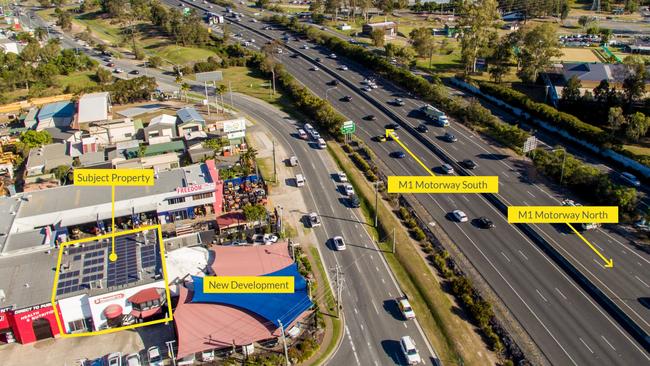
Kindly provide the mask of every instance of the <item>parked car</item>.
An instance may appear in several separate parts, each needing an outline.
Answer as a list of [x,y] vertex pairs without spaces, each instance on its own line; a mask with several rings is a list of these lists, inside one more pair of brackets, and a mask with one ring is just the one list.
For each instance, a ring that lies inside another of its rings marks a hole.
[[121,366],[122,364],[122,356],[120,352],[114,352],[116,353],[111,353],[107,356],[106,360],[108,366]]
[[139,70],[134,69],[134,70],[131,71],[130,74],[137,75],[139,75],[140,74]]
[[127,355],[126,360],[126,365],[129,366],[142,366],[142,363],[139,354],[135,353]]
[[346,249],[346,245],[343,238],[340,236],[336,236],[332,239],[334,246],[334,248],[338,251],[342,251]]
[[303,175],[301,174],[296,174],[295,180],[296,184],[297,187],[301,187],[304,186],[305,182],[305,179]]
[[214,350],[205,350],[207,351],[203,351],[200,353],[200,357],[201,361],[206,362],[211,362],[215,360]]
[[163,361],[159,348],[156,346],[151,346],[153,347],[149,347],[147,352],[148,356],[148,361],[150,366],[163,366]]
[[353,195],[348,196],[348,200],[350,207],[355,208],[361,207],[360,206],[360,201],[357,195],[355,194],[351,194]]
[[347,71],[348,69],[349,68],[345,65],[342,65],[337,68],[341,71]]
[[453,174],[454,172],[454,170],[452,166],[448,164],[444,164],[441,166],[441,170],[446,174]]
[[456,136],[450,133],[445,133],[445,135],[443,135],[442,139],[448,142],[456,142],[458,140]]
[[355,193],[354,190],[353,186],[350,184],[343,184],[341,187],[342,192],[347,196],[349,196]]
[[400,310],[402,314],[406,320],[413,319],[415,318],[415,314],[410,304],[410,303],[406,297],[402,297],[397,299],[398,305]]
[[641,182],[640,181],[637,177],[632,174],[628,172],[623,172],[620,176],[623,181],[628,184],[635,187],[639,187],[641,186]]
[[495,227],[494,223],[491,220],[484,216],[477,218],[477,223],[479,227],[486,229],[490,229]]
[[474,169],[478,166],[477,165],[473,160],[469,159],[466,159],[462,161],[462,164],[465,168],[470,169]]
[[344,171],[338,171],[337,173],[337,177],[339,182],[346,182],[348,181],[347,176]]
[[467,216],[463,211],[459,210],[455,210],[451,212],[451,214],[452,218],[458,222],[466,222],[468,221],[468,217]]
[[414,340],[409,336],[403,336],[400,341],[401,349],[406,359],[408,364],[411,365],[418,364],[422,362],[421,358],[415,344]]
[[321,225],[321,221],[317,213],[313,212],[309,214],[308,218],[310,227],[313,228],[317,227]]

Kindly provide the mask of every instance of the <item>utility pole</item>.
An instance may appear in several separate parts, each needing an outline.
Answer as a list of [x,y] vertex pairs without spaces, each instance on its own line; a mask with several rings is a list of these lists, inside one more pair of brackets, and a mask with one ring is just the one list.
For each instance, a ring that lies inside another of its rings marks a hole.
[[380,182],[376,181],[374,186],[375,190],[375,207],[374,224],[375,229],[378,225],[378,183]]
[[277,183],[277,178],[276,159],[276,155],[275,142],[276,141],[272,140],[273,152],[273,162],[274,180],[273,178],[274,183]]
[[280,327],[283,344],[284,352],[286,363],[287,366],[291,365],[290,364],[288,356],[288,352],[287,348],[285,335],[284,328],[282,323],[278,318],[278,322]]
[[229,92],[230,96],[231,108],[234,108],[233,97],[232,92],[231,81],[229,81]]
[[395,228],[393,228],[393,232],[392,249],[392,253],[395,254],[396,250],[396,238],[395,240],[396,235]]
[[207,108],[209,118],[210,116],[210,108],[208,96],[207,83],[208,82],[204,81],[205,97]]

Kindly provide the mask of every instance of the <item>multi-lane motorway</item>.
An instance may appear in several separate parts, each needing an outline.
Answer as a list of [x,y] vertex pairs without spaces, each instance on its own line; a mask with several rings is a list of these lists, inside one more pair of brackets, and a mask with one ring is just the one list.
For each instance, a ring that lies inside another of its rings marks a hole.
[[[621,364],[649,362],[648,354],[626,332],[519,230],[509,225],[497,210],[480,196],[445,197],[418,194],[417,198],[463,251],[530,334],[547,358],[554,364],[590,364],[597,360]],[[342,83],[333,90],[327,83],[335,77],[358,84],[368,75],[366,70],[350,61],[326,58],[330,52],[311,44],[308,50],[298,49],[304,43],[290,42],[289,47],[305,56],[300,58],[280,57],[287,69],[302,83],[322,97],[327,96],[337,109],[359,124],[359,136],[366,141],[388,167],[392,175],[423,174],[422,169],[413,161],[392,159],[390,153],[399,149],[395,144],[373,142],[371,138],[382,133],[386,123],[393,122],[385,113],[360,95],[359,89]],[[587,233],[587,237],[607,255],[614,259],[615,269],[605,269],[577,238],[551,226],[537,226],[536,230],[611,298],[642,327],[647,327],[647,310],[639,301],[647,292],[649,280],[646,266],[650,263],[645,255],[634,250],[625,239],[603,230]],[[444,134],[442,129],[431,127],[427,137],[442,150],[457,160],[473,157],[479,164],[475,175],[499,175],[501,183],[500,198],[508,204],[526,205],[557,204],[561,198],[546,187],[530,181],[523,170],[525,161],[510,158],[461,126],[453,123],[450,128],[460,140],[453,144],[445,144],[436,137]],[[416,126],[423,122],[410,112],[421,105],[387,82],[378,79],[379,88],[369,92],[375,103],[385,103],[399,95],[407,104],[403,107],[390,107],[405,123]],[[494,220],[498,228],[488,231],[449,221],[446,216],[452,209],[462,209],[471,217],[488,216]],[[400,133],[403,142],[433,168],[443,162],[409,133]],[[276,39],[281,37],[281,31],[262,29],[264,25],[259,23],[244,24]],[[255,38],[260,45],[268,39],[243,29],[244,39]],[[320,71],[309,71],[315,57],[321,57]],[[364,122],[363,117],[370,114],[377,116],[378,121]],[[351,70],[338,72],[337,66],[344,62]],[[350,103],[338,99],[345,95],[354,97]]]
[[[306,177],[306,186],[302,193],[310,211],[318,213],[322,220],[322,225],[314,229],[318,242],[318,248],[325,263],[330,269],[339,266],[343,275],[342,301],[345,311],[344,339],[335,355],[329,362],[333,365],[374,365],[405,364],[398,341],[401,336],[410,335],[414,340],[425,364],[436,364],[436,356],[416,321],[406,321],[401,318],[395,299],[401,296],[401,292],[383,258],[366,229],[362,214],[358,210],[346,207],[344,196],[335,177],[337,168],[327,151],[316,148],[313,144],[298,138],[297,129],[303,126],[284,113],[254,98],[236,94],[235,98],[242,111],[254,120],[264,125],[287,153],[297,157],[300,163],[294,170]],[[344,251],[334,251],[330,239],[338,234],[344,238],[348,248]],[[287,157],[278,157],[282,160]]]

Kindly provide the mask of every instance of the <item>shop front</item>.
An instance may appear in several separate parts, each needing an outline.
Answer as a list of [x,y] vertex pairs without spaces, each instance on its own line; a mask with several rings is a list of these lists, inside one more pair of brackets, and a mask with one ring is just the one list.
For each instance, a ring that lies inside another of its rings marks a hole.
[[32,343],[36,341],[54,337],[59,334],[59,329],[57,325],[54,310],[49,302],[47,303],[16,310],[10,310],[0,313],[0,340],[10,343],[14,341],[24,344]]

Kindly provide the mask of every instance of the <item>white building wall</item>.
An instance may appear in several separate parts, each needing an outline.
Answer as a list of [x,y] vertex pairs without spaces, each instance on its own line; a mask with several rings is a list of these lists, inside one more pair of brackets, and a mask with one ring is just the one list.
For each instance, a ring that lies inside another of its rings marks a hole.
[[61,312],[62,320],[62,324],[66,330],[66,333],[71,333],[68,322],[89,318],[92,316],[90,307],[88,301],[88,295],[85,294],[80,295],[68,298],[62,299],[58,301]]

